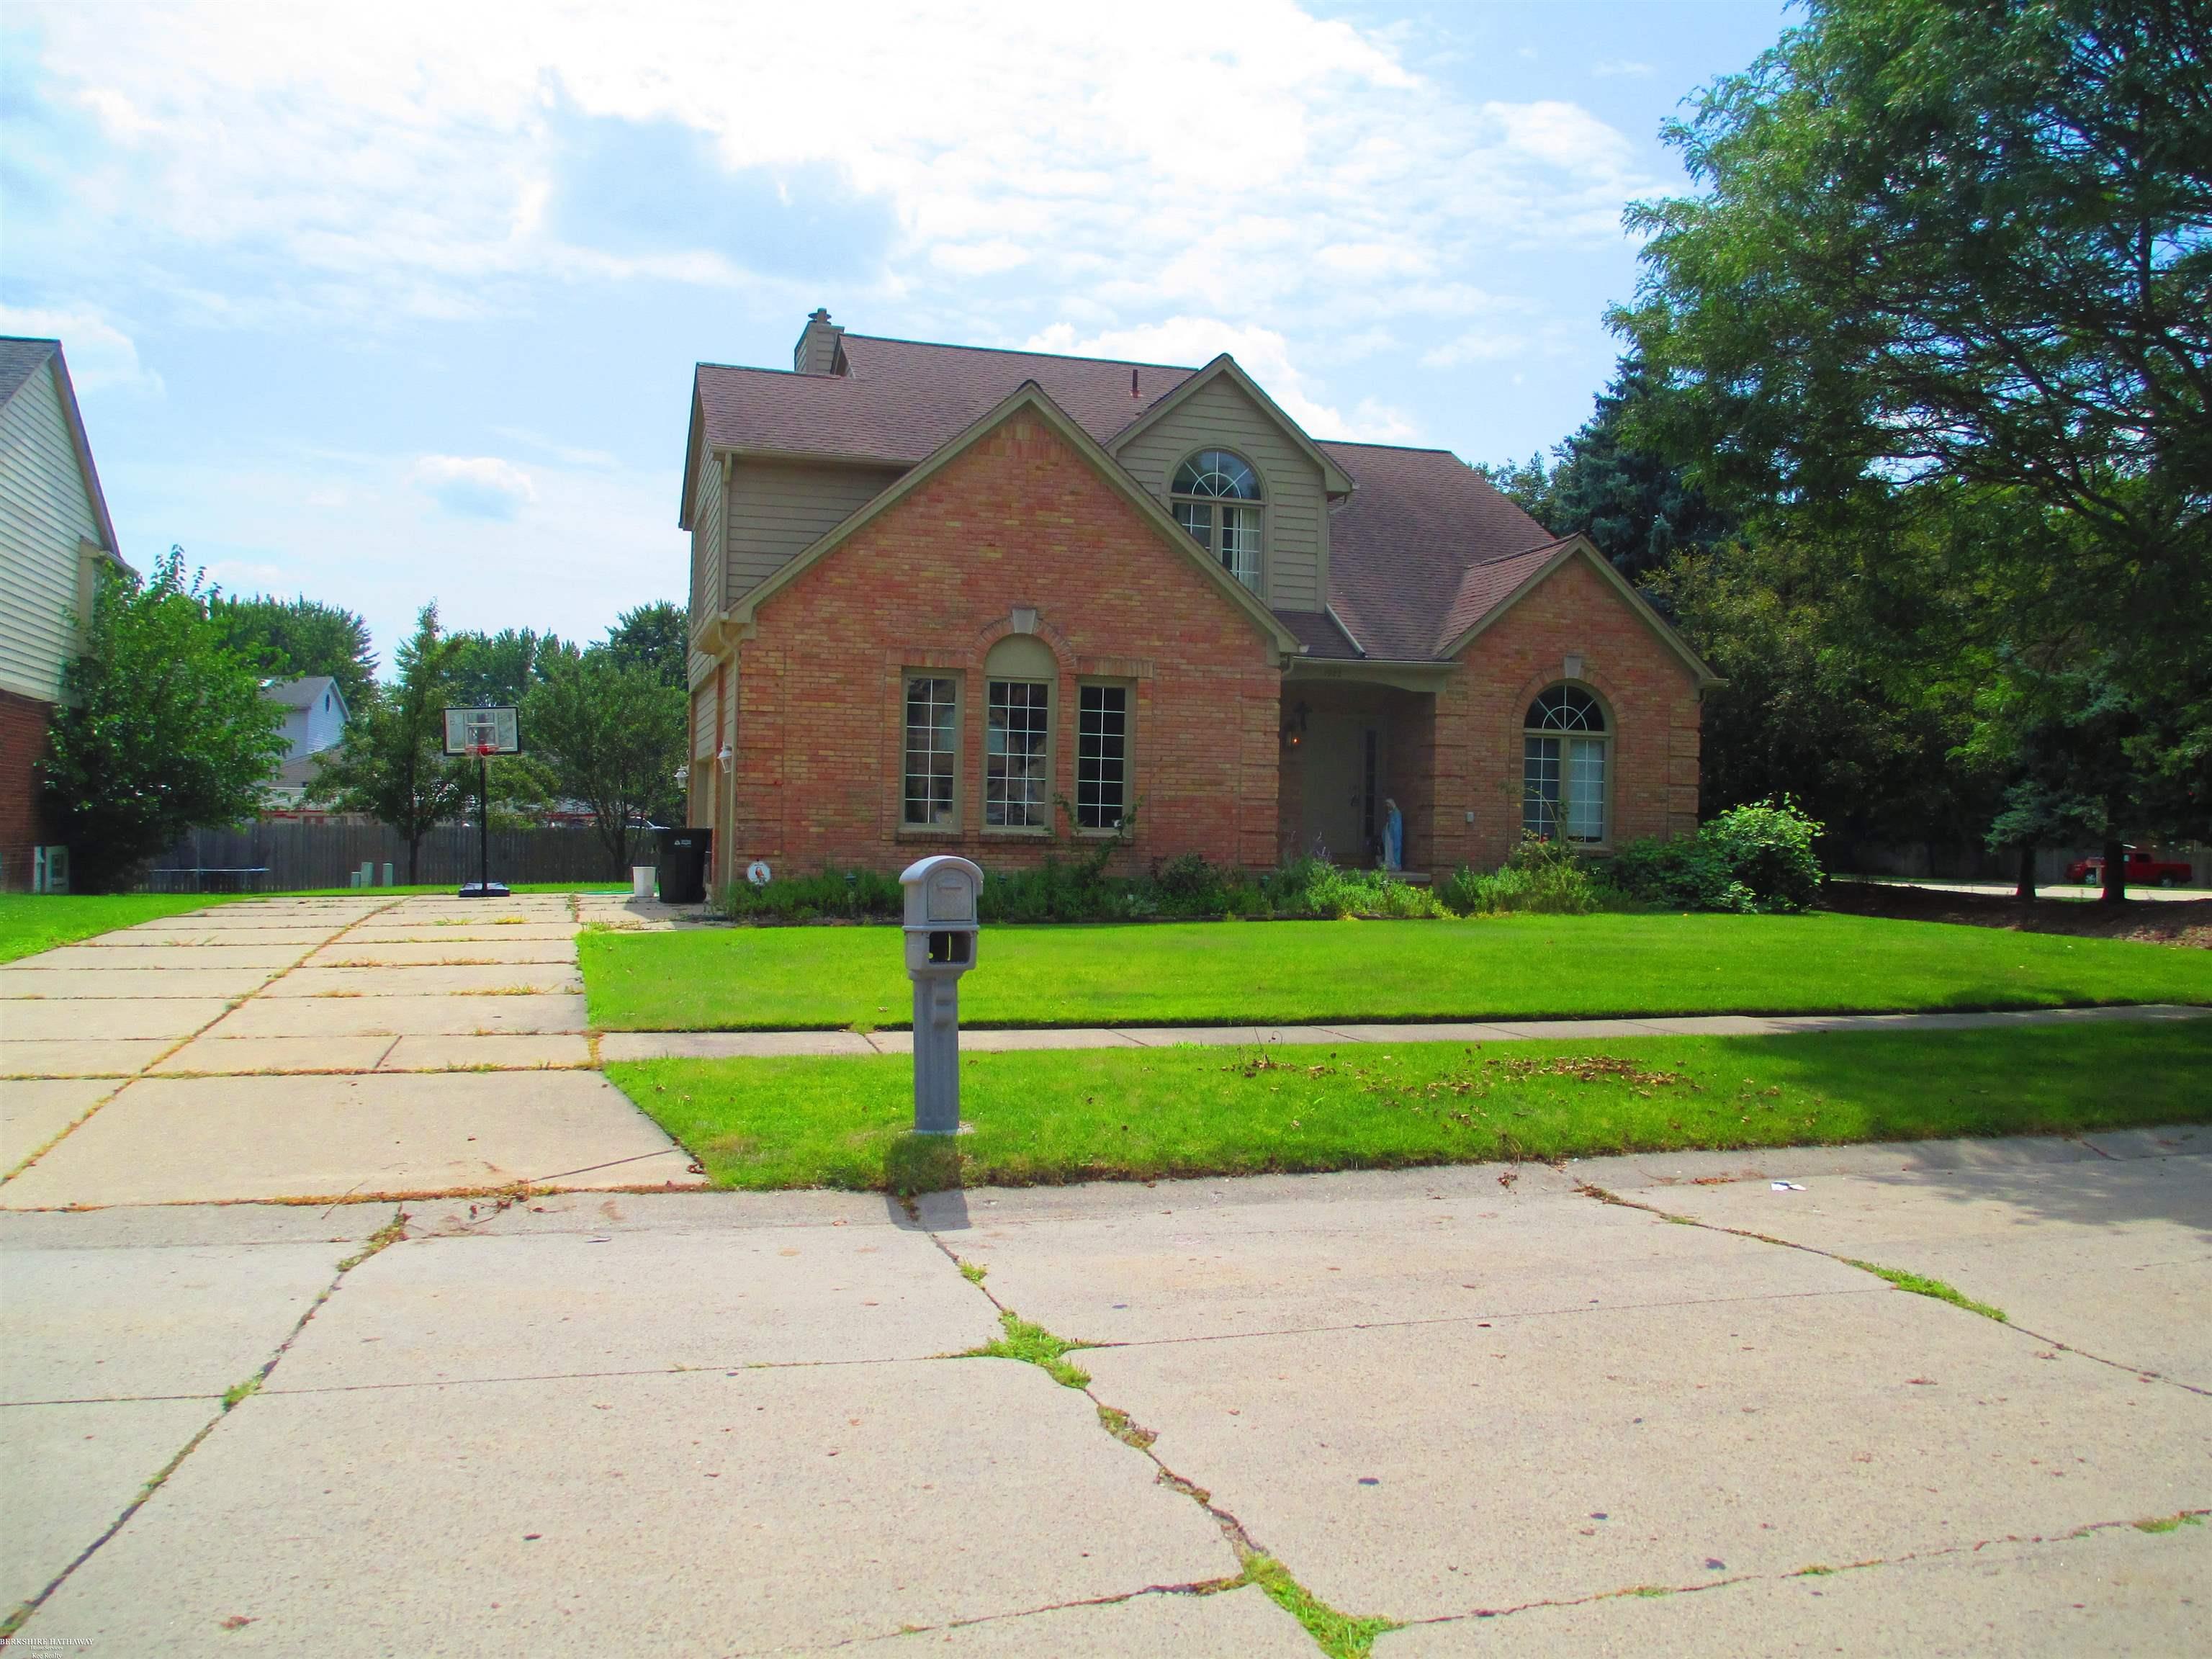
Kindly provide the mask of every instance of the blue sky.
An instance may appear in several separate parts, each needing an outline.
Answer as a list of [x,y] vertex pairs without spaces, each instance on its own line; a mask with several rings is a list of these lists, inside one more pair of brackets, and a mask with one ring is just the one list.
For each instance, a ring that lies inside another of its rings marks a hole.
[[304,592],[362,612],[385,653],[429,598],[454,627],[530,626],[589,639],[629,605],[684,592],[686,544],[674,522],[693,362],[781,364],[814,305],[859,332],[1197,362],[1227,349],[1317,434],[1443,446],[1477,461],[1526,456],[1579,424],[1615,356],[1601,313],[1635,282],[1621,204],[1685,186],[1657,129],[1695,87],[1748,64],[1788,21],[1773,3],[1380,5],[1248,0],[1085,7],[836,5],[799,6],[9,6],[0,21],[0,331],[64,338],[125,552],[140,564],[175,542],[233,592]]

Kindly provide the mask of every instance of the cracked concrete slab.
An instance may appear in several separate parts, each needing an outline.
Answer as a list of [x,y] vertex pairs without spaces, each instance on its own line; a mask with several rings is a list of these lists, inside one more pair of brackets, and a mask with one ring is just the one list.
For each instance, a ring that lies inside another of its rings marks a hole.
[[2203,1313],[2212,1303],[2212,1158],[2179,1156],[2121,1162],[2092,1158],[2055,1167],[2027,1164],[1863,1179],[1808,1179],[1806,1191],[1777,1194],[1762,1182],[1670,1189],[1650,1195],[1669,1209],[1719,1225],[1753,1229],[1791,1242],[1943,1279],[1970,1297],[1998,1307],[2022,1328],[2123,1365],[2212,1391],[2212,1329]]
[[[258,1395],[231,1412],[125,1529],[78,1570],[24,1629],[33,1640],[95,1639],[104,1652],[234,1655],[236,1620],[261,1648],[340,1658],[421,1650],[427,1633],[454,1652],[730,1654],[802,1648],[1234,1575],[1233,1553],[1199,1508],[1155,1481],[1149,1461],[1098,1431],[1089,1401],[1014,1362],[979,1360]],[[312,1502],[271,1504],[271,1492],[318,1494]]]
[[[995,1315],[926,1237],[908,1231],[824,1225],[762,1229],[639,1230],[607,1223],[601,1231],[411,1238],[357,1267],[296,1345],[269,1386],[275,1390],[388,1386],[557,1375],[923,1358],[976,1348],[999,1334]],[[669,1291],[683,1286],[680,1313],[671,1306]]]
[[386,1071],[527,1070],[586,1067],[592,1064],[590,1039],[580,1034],[495,1036],[409,1036],[398,1038],[381,1060],[377,1069]]
[[127,1000],[189,998],[228,1000],[248,995],[270,981],[278,969],[240,967],[116,968],[0,967],[0,1000]]
[[11,1609],[38,1595],[105,1532],[151,1479],[198,1433],[218,1408],[206,1400],[191,1400],[0,1407],[0,1607]]
[[1618,1596],[1576,1607],[1532,1607],[1507,1616],[1421,1626],[1386,1634],[1376,1642],[1374,1659],[1495,1659],[1571,1653],[1595,1659],[1765,1659],[1835,1653],[1843,1646],[1863,1659],[1920,1659],[1929,1653],[2000,1659],[2070,1659],[2083,1654],[2159,1656],[2182,1651],[2183,1632],[2212,1607],[2212,1528],[2198,1524],[2150,1535],[2124,1524],[2076,1537],[1995,1540],[1984,1547],[1814,1576],[1733,1583],[1692,1595]]
[[182,1046],[151,1068],[151,1075],[238,1075],[268,1073],[371,1071],[402,1040],[390,1036],[307,1037],[234,1037],[210,1032]]
[[685,1154],[601,1076],[584,1071],[380,1074],[314,1077],[158,1078],[137,1081],[28,1169],[0,1188],[0,1207],[33,1208],[83,1205],[221,1202],[483,1189],[533,1181],[591,1188],[700,1184]]
[[1129,1659],[1133,1656],[1216,1656],[1230,1659],[1312,1659],[1316,1647],[1296,1620],[1254,1586],[1210,1594],[1148,1593],[1104,1604],[1067,1607],[941,1630],[919,1631],[807,1652],[860,1654],[877,1659],[903,1659],[907,1655],[947,1654],[963,1659],[1050,1655],[1054,1659]]
[[303,965],[313,967],[408,967],[498,963],[574,964],[577,957],[572,941],[562,939],[523,940],[444,940],[429,943],[362,943],[350,934],[315,951]]
[[4,1176],[68,1127],[115,1090],[118,1082],[108,1079],[17,1079],[0,1087],[0,1177]]
[[74,999],[65,1001],[0,1000],[0,1040],[9,1045],[36,1042],[100,1042],[162,1039],[173,1042],[195,1032],[222,1016],[232,1006],[227,1000],[202,998],[114,999]]
[[33,1224],[62,1218],[15,1217],[3,1240],[7,1294],[0,1307],[0,1405],[195,1395],[213,1400],[265,1363],[334,1279],[338,1261],[358,1247],[330,1238],[238,1245],[72,1245],[42,1237]]
[[581,1031],[588,1028],[584,998],[580,994],[527,994],[520,995],[367,995],[283,998],[264,996],[238,1008],[224,1023],[218,1035],[225,1036],[312,1036],[502,1034]]
[[751,1193],[701,1188],[685,1191],[641,1193],[550,1192],[520,1202],[454,1198],[411,1201],[404,1206],[409,1237],[441,1237],[465,1233],[491,1236],[622,1231],[697,1232],[708,1230],[752,1230],[791,1227],[890,1228],[915,1231],[898,1201],[881,1194],[813,1189]]
[[1441,1170],[1413,1192],[1346,1191],[1334,1199],[1279,1205],[1165,1206],[1023,1224],[1020,1205],[944,1235],[951,1249],[988,1269],[991,1291],[1024,1316],[1067,1336],[1103,1342],[1155,1341],[1443,1320],[1480,1320],[1552,1311],[1619,1310],[1776,1295],[1857,1294],[1868,1283],[1862,1273],[1815,1258],[1680,1226],[1656,1225],[1638,1211],[1562,1198],[1515,1176],[1512,1186]]
[[582,929],[574,922],[528,922],[501,925],[480,922],[387,921],[381,919],[355,927],[344,934],[346,945],[428,944],[447,945],[462,942],[573,940]]
[[104,936],[19,959],[15,966],[26,969],[165,971],[208,968],[278,969],[294,965],[307,955],[310,948],[305,942],[293,945],[251,945],[159,943],[137,939],[127,944],[111,942],[114,936]]
[[176,1043],[173,1037],[95,1041],[66,1039],[27,1041],[0,1040],[0,1079],[123,1079],[137,1074]]
[[582,985],[573,961],[567,963],[512,963],[390,966],[360,968],[302,966],[288,974],[267,994],[273,998],[314,998],[355,993],[366,997],[435,996],[490,993],[581,994]]
[[[1680,1586],[2072,1528],[2085,1516],[2167,1512],[2201,1501],[2212,1474],[2202,1401],[2077,1357],[2052,1354],[1990,1321],[1872,1282],[1860,1295],[1773,1295],[1727,1303],[1504,1318],[1493,1322],[1109,1348],[1083,1353],[1097,1395],[1156,1432],[1162,1462],[1204,1487],[1323,1601],[1346,1610],[1414,1620],[1602,1594],[1639,1584]],[[1596,1238],[1583,1257],[1594,1281],[1608,1271],[1609,1253]]]

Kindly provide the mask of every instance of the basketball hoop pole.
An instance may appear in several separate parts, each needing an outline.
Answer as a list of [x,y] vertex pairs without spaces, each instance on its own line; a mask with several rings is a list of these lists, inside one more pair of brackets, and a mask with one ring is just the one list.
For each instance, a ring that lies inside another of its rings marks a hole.
[[479,895],[489,895],[489,842],[488,744],[479,744],[480,871]]

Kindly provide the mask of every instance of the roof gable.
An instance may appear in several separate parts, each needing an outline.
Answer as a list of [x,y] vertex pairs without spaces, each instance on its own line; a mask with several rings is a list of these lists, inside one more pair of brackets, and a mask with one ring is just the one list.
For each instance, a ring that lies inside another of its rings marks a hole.
[[100,538],[100,548],[126,570],[130,568],[122,557],[59,340],[0,336],[0,407],[5,407],[51,362],[54,385]]
[[1701,688],[1723,683],[1681,637],[1620,574],[1587,537],[1577,533],[1553,544],[1468,569],[1440,634],[1436,655],[1455,658],[1562,566],[1578,558],[1586,562],[1669,649],[1682,660]]
[[791,559],[731,608],[731,619],[740,623],[751,622],[760,605],[945,470],[951,462],[1016,415],[1028,410],[1042,419],[1156,531],[1164,543],[1208,579],[1287,657],[1297,654],[1301,643],[1296,635],[1253,594],[1204,551],[1151,494],[1139,486],[1088,432],[1033,381],[1026,382],[876,496],[868,504]]
[[1109,447],[1116,453],[1208,385],[1226,378],[1246,395],[1322,472],[1327,494],[1335,498],[1349,495],[1354,488],[1354,479],[1294,421],[1224,352],[1194,374],[1190,374],[1114,434]]

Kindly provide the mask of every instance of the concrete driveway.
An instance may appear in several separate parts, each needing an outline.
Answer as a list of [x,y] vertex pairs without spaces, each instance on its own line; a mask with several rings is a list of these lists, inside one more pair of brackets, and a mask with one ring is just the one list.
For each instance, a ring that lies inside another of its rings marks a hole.
[[665,913],[606,895],[525,896],[489,902],[364,895],[357,898],[267,900],[228,905],[127,928],[0,967],[0,1208],[327,1199],[499,1188],[522,1182],[559,1187],[690,1187],[702,1183],[686,1155],[597,1073],[576,961],[575,935],[591,921],[666,927]]
[[[2212,1585],[2212,1133],[2183,1130],[2067,1142],[2022,1141],[939,1195],[914,1208],[859,1194],[584,1194],[398,1205],[177,1206],[0,1216],[5,1599],[35,1603],[21,1634],[119,1654],[1311,1654],[1322,1650],[1245,1571],[1262,1550],[1326,1607],[1383,1621],[1378,1659],[1454,1654],[2181,1653],[2200,1641]],[[1082,1390],[1017,1359],[951,1358],[994,1337],[1001,1310],[1081,1340]],[[1893,1287],[1850,1261],[1926,1273],[2008,1314],[2009,1323]]]

